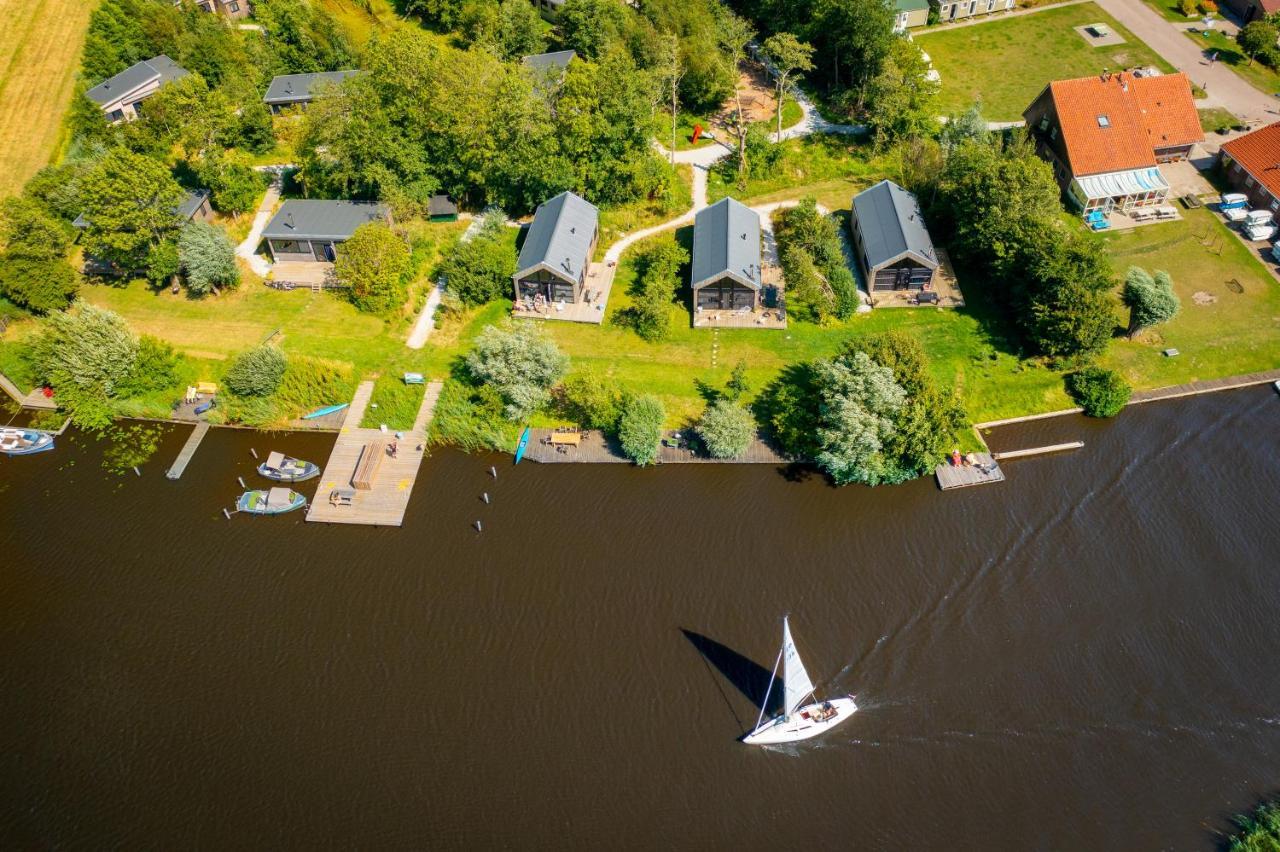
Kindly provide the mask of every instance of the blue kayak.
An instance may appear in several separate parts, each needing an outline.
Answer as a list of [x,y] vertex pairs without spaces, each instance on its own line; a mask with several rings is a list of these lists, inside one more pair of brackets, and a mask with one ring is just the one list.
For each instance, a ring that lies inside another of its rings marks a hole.
[[342,403],[321,408],[303,416],[302,419],[307,420],[319,418],[342,410],[348,407],[350,403]]
[[518,464],[524,456],[530,437],[530,427],[525,427],[521,435],[515,451],[515,459],[514,463]]

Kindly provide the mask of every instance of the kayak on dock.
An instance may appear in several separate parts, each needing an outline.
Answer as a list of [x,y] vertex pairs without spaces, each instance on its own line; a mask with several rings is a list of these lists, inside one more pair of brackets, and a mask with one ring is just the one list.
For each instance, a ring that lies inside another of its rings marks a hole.
[[254,490],[243,493],[238,499],[236,505],[237,511],[263,515],[281,514],[301,508],[307,503],[301,494],[285,488],[274,487],[268,490]]
[[273,451],[269,454],[268,459],[258,466],[257,470],[260,475],[271,480],[283,482],[298,482],[307,480],[319,475],[320,469],[316,464],[284,455],[283,453]]
[[0,429],[0,452],[13,456],[33,454],[54,449],[54,439],[52,434],[36,430],[9,428]]
[[302,419],[307,420],[319,418],[346,409],[350,403],[342,403],[321,408],[303,416]]
[[517,464],[521,461],[525,453],[530,437],[531,429],[526,426],[522,432],[517,446],[515,452],[514,463]]

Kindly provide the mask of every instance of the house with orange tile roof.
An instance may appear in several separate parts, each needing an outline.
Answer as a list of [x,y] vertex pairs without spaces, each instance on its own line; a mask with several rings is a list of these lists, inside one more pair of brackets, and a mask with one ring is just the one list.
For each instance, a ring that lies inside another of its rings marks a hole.
[[1182,73],[1152,76],[1126,71],[1050,83],[1023,114],[1039,154],[1048,160],[1068,202],[1087,215],[1100,210],[1103,214],[1165,204],[1171,191],[1158,164],[1187,158],[1195,144],[1204,141],[1188,78]]
[[1222,145],[1219,156],[1225,177],[1233,188],[1248,196],[1252,209],[1268,209],[1274,214],[1280,211],[1280,121],[1241,136]]

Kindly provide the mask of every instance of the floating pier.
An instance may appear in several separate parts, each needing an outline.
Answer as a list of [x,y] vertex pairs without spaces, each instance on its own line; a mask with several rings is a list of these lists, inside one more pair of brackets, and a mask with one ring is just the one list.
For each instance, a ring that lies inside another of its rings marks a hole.
[[1020,458],[1078,449],[1084,446],[1083,441],[1074,441],[1040,447],[994,453],[994,459],[1001,460]]
[[[384,526],[401,526],[415,480],[425,453],[427,430],[442,389],[442,382],[434,381],[428,384],[413,427],[398,438],[377,428],[360,427],[374,389],[373,381],[365,381],[360,384],[348,409],[333,449],[321,475],[315,495],[308,508],[306,519],[313,522]],[[381,453],[376,464],[371,464],[366,456],[370,452]],[[365,478],[354,483],[363,458]],[[395,456],[387,454],[387,448],[394,440],[396,444]]]
[[174,463],[166,473],[166,477],[171,480],[176,480],[180,478],[193,457],[201,442],[210,429],[210,424],[202,421],[196,424]]
[[983,452],[973,454],[977,464],[956,466],[946,462],[935,469],[935,474],[939,488],[943,491],[1004,481],[1005,477],[996,460],[990,453]]

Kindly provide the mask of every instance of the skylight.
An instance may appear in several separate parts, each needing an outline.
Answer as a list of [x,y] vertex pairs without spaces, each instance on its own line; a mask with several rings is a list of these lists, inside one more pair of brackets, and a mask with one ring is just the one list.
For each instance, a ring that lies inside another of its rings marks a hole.
[[1097,122],[1099,126],[1105,128],[1110,126],[1110,122],[1107,115],[1097,115]]

